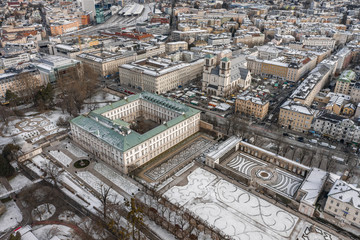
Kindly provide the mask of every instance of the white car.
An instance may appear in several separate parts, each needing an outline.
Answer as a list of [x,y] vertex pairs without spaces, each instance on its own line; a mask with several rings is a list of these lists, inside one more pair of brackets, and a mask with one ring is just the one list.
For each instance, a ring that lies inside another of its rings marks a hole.
[[329,144],[325,142],[320,142],[320,145],[324,147],[329,147]]
[[332,149],[336,149],[336,146],[332,145],[330,145],[329,148]]
[[316,139],[312,139],[308,141],[311,143],[312,143],[316,144],[318,141]]

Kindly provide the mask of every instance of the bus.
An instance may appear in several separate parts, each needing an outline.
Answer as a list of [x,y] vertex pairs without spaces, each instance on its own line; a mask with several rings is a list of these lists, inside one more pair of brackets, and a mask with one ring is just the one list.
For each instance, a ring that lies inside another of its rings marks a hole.
[[235,101],[231,100],[227,100],[226,103],[233,106],[235,103]]
[[198,106],[199,104],[199,102],[198,101],[194,101],[194,100],[190,102],[192,104]]

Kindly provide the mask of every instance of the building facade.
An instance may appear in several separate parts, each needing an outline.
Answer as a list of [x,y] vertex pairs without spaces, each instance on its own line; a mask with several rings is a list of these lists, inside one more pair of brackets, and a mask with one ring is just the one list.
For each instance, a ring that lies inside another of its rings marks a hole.
[[269,106],[269,102],[267,101],[263,101],[259,98],[257,98],[250,96],[241,96],[236,99],[235,112],[237,113],[244,114],[248,116],[252,116],[259,119],[264,119],[267,114]]
[[311,129],[312,123],[314,117],[315,111],[306,105],[301,104],[290,100],[287,100],[280,108],[280,110],[278,122],[282,127],[285,127],[295,131],[304,132],[306,132]]
[[337,180],[334,184],[329,193],[324,209],[325,212],[344,222],[355,226],[360,228],[360,189],[356,188],[353,186],[341,180]]
[[201,78],[202,74],[203,59],[194,60],[189,62],[173,62],[168,59],[157,58],[155,59],[150,58],[146,59],[140,60],[127,64],[124,64],[119,67],[119,72],[120,82],[131,87],[136,88],[158,94],[166,92],[179,87],[193,80]]
[[202,91],[206,92],[209,94],[219,96],[227,96],[231,95],[235,91],[241,89],[247,89],[251,84],[251,77],[250,72],[246,69],[242,67],[241,57],[231,59],[227,57],[222,58],[219,64],[216,64],[216,58],[210,54],[205,55],[205,61],[203,70],[202,87]]
[[[200,130],[200,111],[160,96],[146,92],[140,94],[134,95],[128,97],[123,100],[101,108],[91,112],[86,116],[80,116],[71,120],[71,130],[74,141],[107,163],[124,173],[128,173],[129,169],[138,167],[142,165]],[[131,129],[131,126],[139,116],[157,123],[156,127],[141,134]]]
[[83,53],[76,55],[76,59],[81,61],[83,64],[87,64],[89,66],[101,75],[101,76],[106,77],[115,74],[119,72],[119,66],[123,64],[131,62],[136,60],[136,53],[131,51],[124,53],[114,53],[103,50],[99,50],[101,51],[96,51],[88,53]]
[[313,130],[321,134],[326,137],[332,138],[341,142],[356,143],[360,143],[360,127],[356,125],[353,121],[344,117],[333,114],[328,113],[324,113],[315,119],[313,126]]
[[351,89],[351,85],[352,81],[354,81],[356,76],[355,72],[351,70],[347,70],[343,72],[337,80],[334,92],[343,94],[350,95]]
[[42,86],[45,84],[41,79],[39,71],[34,67],[29,68],[31,69],[26,69],[18,71],[5,73],[0,74],[0,98],[5,98],[6,92],[8,90],[9,90],[17,94],[18,94],[30,88],[34,88]]

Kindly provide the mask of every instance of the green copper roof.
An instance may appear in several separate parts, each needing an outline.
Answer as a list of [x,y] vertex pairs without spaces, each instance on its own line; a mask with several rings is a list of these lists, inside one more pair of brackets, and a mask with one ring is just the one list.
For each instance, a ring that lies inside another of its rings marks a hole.
[[207,54],[206,53],[205,58],[212,58],[215,57],[211,54]]
[[[79,116],[71,120],[71,123],[83,129],[93,135],[123,152],[147,140],[172,127],[194,115],[200,112],[200,111],[168,99],[151,93],[144,92],[140,94],[129,96],[126,100],[122,100],[90,112],[87,116]],[[140,134],[128,128],[130,124],[119,119],[111,120],[101,115],[120,106],[133,102],[138,99],[140,99],[154,103],[160,106],[171,110],[181,115],[169,121],[154,128],[143,134]]]
[[344,70],[340,76],[337,81],[348,82],[350,82],[354,80],[356,76],[355,72],[351,70],[345,70],[345,72]]
[[227,57],[225,57],[220,60],[226,62],[230,61],[231,60]]

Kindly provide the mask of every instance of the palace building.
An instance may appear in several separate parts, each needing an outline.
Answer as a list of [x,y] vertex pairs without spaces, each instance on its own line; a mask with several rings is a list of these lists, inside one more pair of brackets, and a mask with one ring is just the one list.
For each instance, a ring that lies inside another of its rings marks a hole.
[[79,144],[99,158],[124,173],[128,173],[130,167],[132,169],[142,165],[200,130],[200,111],[160,96],[147,92],[143,92],[139,94],[130,96],[122,100],[103,107],[84,115],[78,116],[70,121],[73,140]]

